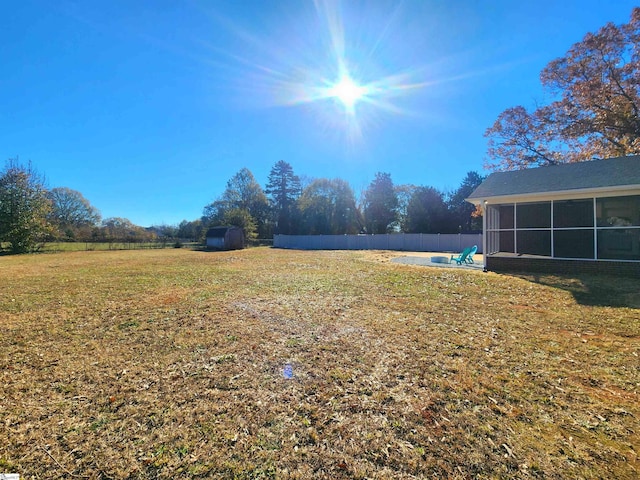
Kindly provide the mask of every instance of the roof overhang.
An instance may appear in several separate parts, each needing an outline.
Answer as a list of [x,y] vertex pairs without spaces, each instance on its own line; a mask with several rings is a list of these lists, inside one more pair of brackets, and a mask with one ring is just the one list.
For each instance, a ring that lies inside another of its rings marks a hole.
[[636,185],[613,186],[596,188],[545,192],[537,192],[507,195],[494,196],[483,198],[477,197],[464,199],[466,201],[475,205],[484,204],[493,204],[514,203],[535,202],[557,200],[565,200],[617,196],[640,195],[640,184]]

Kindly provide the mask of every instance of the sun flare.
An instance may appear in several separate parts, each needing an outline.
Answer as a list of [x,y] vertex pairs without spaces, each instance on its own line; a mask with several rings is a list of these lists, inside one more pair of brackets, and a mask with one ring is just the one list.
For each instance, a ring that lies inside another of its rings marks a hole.
[[367,88],[359,85],[353,81],[350,77],[345,75],[334,85],[329,90],[329,96],[336,98],[349,110],[353,110],[356,103],[365,96],[367,92]]
[[[360,21],[360,11],[351,11],[351,3],[338,0],[314,0],[316,18],[311,17],[311,23],[293,30],[301,32],[294,42],[271,43],[242,30],[237,31],[239,37],[259,53],[259,57],[232,57],[241,73],[247,66],[250,72],[241,76],[243,90],[242,100],[252,106],[261,105],[272,107],[309,105],[313,120],[322,127],[320,131],[343,135],[351,146],[364,141],[365,135],[381,124],[384,115],[414,115],[413,107],[404,99],[435,82],[423,80],[426,69],[396,61],[403,56],[395,55],[405,26],[394,32],[396,14],[389,15],[374,8],[369,12],[371,22]],[[352,17],[358,19],[355,26],[349,21]],[[300,48],[286,48],[290,44],[299,45]]]

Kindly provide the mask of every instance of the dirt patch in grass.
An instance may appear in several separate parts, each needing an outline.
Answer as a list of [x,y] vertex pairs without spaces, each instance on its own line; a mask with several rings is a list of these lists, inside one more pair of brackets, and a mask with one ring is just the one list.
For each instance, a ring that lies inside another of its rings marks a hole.
[[640,360],[640,282],[629,278],[606,287],[619,299],[612,305],[582,303],[574,292],[597,281],[592,278],[520,277],[393,264],[387,252],[309,252],[256,248],[243,251],[210,253],[179,250],[68,253],[0,258],[0,316],[2,404],[0,411],[0,472],[19,472],[26,478],[497,478],[638,478],[640,466]]

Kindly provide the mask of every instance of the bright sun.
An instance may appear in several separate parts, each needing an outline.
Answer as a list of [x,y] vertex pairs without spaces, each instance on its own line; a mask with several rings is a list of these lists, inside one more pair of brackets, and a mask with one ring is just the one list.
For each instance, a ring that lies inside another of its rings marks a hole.
[[[252,107],[257,105],[267,107],[313,105],[311,117],[327,132],[342,134],[353,145],[364,140],[366,130],[379,127],[383,114],[400,115],[416,115],[422,113],[404,109],[402,99],[420,89],[446,81],[456,81],[465,76],[440,79],[424,78],[431,72],[424,66],[413,66],[405,62],[414,56],[406,59],[390,54],[401,50],[403,38],[400,34],[406,30],[405,22],[399,22],[401,9],[398,5],[387,13],[376,8],[362,12],[358,2],[343,2],[339,0],[315,0],[308,5],[313,5],[317,18],[309,12],[309,25],[294,24],[286,31],[299,32],[294,42],[270,43],[222,18],[226,27],[252,55],[246,57],[228,52],[229,64],[223,63],[230,76],[243,72],[238,87],[243,89],[241,101]],[[358,19],[357,26],[347,24],[344,12]],[[399,4],[403,2],[368,2],[372,4],[380,3]],[[307,11],[301,18],[307,19]]]
[[367,94],[367,88],[356,84],[350,77],[345,75],[335,84],[329,89],[329,95],[336,98],[342,102],[347,109],[352,111],[357,101]]

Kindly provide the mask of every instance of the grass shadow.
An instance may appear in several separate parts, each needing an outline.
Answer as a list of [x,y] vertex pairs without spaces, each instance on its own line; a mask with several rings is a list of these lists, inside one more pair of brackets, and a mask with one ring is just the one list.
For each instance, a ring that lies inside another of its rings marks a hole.
[[521,274],[517,277],[570,292],[579,304],[587,306],[612,307],[622,307],[640,309],[640,279],[602,275],[586,275],[568,276],[533,274]]

